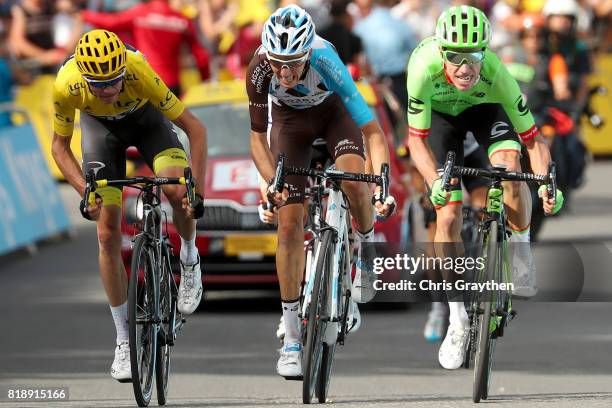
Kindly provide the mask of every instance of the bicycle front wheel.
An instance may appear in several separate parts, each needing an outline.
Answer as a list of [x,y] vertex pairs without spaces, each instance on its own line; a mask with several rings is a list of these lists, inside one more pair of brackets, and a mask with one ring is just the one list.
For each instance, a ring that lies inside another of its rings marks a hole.
[[[481,399],[486,399],[488,395],[488,391],[492,358],[491,353],[494,347],[494,339],[491,338],[491,328],[492,306],[495,301],[492,297],[480,303],[482,307],[482,313],[475,319],[478,323],[478,337],[475,355],[473,393],[473,402],[478,403]],[[482,280],[487,281],[498,275],[496,270],[500,265],[498,254],[499,245],[498,238],[498,225],[497,221],[491,221],[488,234],[486,238],[485,248],[487,256],[485,273]]]
[[156,355],[157,359],[155,367],[156,378],[157,398],[159,405],[165,405],[167,401],[169,377],[170,373],[170,354],[173,343],[176,324],[177,312],[177,292],[171,265],[170,251],[167,245],[163,243],[162,250],[161,275],[160,278],[160,308],[161,326],[158,334]]
[[327,284],[326,277],[329,275],[332,256],[333,252],[332,231],[328,230],[323,233],[322,238],[319,242],[318,255],[314,276],[311,277],[314,281],[310,302],[308,306],[307,313],[306,339],[303,358],[303,404],[310,404],[317,384],[321,366],[321,362],[323,351],[323,345],[322,338],[326,329],[326,322],[325,322],[327,303]]
[[[144,407],[148,406],[152,395],[156,355],[157,333],[157,326],[154,322],[156,297],[154,277],[155,273],[154,250],[147,235],[142,234],[137,237],[133,250],[131,266],[131,273],[128,292],[128,307],[130,358],[132,375],[132,381],[135,398],[139,406]],[[139,277],[141,277],[141,282],[139,285]]]

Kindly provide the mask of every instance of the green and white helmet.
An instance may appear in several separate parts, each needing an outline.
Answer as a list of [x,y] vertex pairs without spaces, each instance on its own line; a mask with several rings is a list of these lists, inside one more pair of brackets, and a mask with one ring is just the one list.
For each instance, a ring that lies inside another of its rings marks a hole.
[[488,19],[484,13],[478,8],[463,5],[451,7],[446,10],[438,17],[435,35],[440,45],[447,48],[486,48],[490,42],[491,36],[491,27]]

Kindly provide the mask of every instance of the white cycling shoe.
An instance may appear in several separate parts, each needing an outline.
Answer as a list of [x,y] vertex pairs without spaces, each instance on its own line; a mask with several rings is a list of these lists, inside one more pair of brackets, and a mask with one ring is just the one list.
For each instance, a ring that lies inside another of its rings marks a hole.
[[361,247],[360,249],[356,264],[356,270],[355,277],[353,281],[351,295],[353,300],[358,303],[366,303],[372,300],[376,294],[376,290],[374,287],[374,282],[378,279],[378,275],[373,270],[373,266],[372,266],[374,254],[368,253],[361,255]]
[[443,368],[451,370],[459,368],[463,364],[465,356],[466,349],[469,333],[469,326],[455,325],[450,324],[446,336],[439,350],[439,363]]
[[203,290],[202,285],[199,256],[197,260],[194,264],[184,264],[181,260],[181,278],[178,293],[178,308],[181,313],[186,314],[191,314],[196,310],[201,300]]
[[514,286],[512,293],[515,296],[527,298],[535,296],[538,290],[536,280],[536,271],[530,244],[521,242],[520,243],[512,242],[509,245],[510,264],[512,271],[512,279]]
[[130,359],[130,350],[128,342],[123,342],[116,346],[115,352],[115,356],[110,370],[112,378],[120,382],[131,382],[132,377]]
[[302,372],[302,345],[299,343],[292,343],[290,344],[286,344],[279,350],[280,356],[277,365],[277,373],[281,376],[287,379],[301,379],[303,375]]

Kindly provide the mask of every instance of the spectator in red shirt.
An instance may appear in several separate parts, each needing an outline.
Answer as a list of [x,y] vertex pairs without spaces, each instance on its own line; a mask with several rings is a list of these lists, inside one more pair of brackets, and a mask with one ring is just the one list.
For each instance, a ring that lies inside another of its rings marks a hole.
[[189,44],[196,63],[200,71],[201,79],[204,80],[210,78],[209,55],[206,49],[200,44],[193,21],[178,11],[182,4],[182,0],[154,0],[140,4],[121,12],[113,13],[94,12],[85,10],[80,13],[83,21],[96,27],[112,31],[119,30],[131,30],[135,41],[134,47],[144,54],[152,67],[161,77],[168,87],[177,95],[181,95],[179,74],[180,70],[179,66],[181,45],[184,42]]

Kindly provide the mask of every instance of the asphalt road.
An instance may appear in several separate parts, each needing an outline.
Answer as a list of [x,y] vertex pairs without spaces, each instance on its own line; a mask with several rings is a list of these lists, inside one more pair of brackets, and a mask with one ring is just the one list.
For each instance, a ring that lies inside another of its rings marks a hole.
[[[42,245],[36,255],[15,254],[0,261],[0,307],[3,329],[0,338],[0,391],[14,386],[39,388],[64,387],[69,389],[70,401],[58,403],[9,401],[0,394],[0,407],[112,407],[135,406],[131,386],[114,382],[108,373],[113,356],[114,328],[98,275],[95,231],[91,224],[77,221],[76,238]],[[612,326],[610,303],[517,303],[519,314],[497,346],[489,404],[499,407],[541,407],[612,406]],[[190,318],[173,351],[173,368],[169,406],[190,407],[279,407],[301,405],[301,382],[287,382],[274,374],[277,344],[274,335],[279,315],[277,299],[249,297],[238,301],[212,295],[201,311]],[[437,364],[437,345],[427,344],[421,334],[427,311],[424,305],[415,305],[408,310],[368,310],[364,312],[362,329],[337,351],[333,378],[329,395],[335,406],[366,407],[452,407],[471,406],[472,370],[444,371]],[[543,232],[542,240],[597,239],[612,249],[612,193],[608,187],[612,163],[606,162],[590,166],[587,185],[575,195],[572,212],[548,222]],[[76,197],[69,192],[66,196],[72,207]]]

